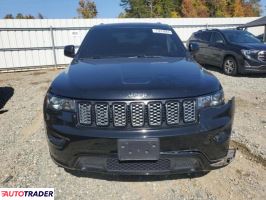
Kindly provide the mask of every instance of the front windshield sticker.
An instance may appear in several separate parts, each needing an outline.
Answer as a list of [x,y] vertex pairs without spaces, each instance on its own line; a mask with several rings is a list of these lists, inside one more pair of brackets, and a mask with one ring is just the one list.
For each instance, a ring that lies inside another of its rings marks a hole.
[[152,29],[153,33],[165,34],[169,34],[172,35],[172,31],[168,30],[158,29]]

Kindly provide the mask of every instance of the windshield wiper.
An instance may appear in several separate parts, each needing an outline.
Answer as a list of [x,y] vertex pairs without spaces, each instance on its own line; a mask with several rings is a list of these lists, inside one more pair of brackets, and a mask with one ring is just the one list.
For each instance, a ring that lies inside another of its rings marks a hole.
[[130,56],[127,58],[161,58],[165,56],[151,55],[144,55],[146,54],[142,55]]
[[103,59],[105,57],[97,56],[91,56],[90,57],[78,58],[81,60],[96,59]]
[[173,57],[171,56],[165,56],[155,55],[151,55],[139,54],[141,55],[129,56],[92,56],[81,58],[78,59],[83,60],[96,59],[100,59],[115,58],[158,58],[169,57]]

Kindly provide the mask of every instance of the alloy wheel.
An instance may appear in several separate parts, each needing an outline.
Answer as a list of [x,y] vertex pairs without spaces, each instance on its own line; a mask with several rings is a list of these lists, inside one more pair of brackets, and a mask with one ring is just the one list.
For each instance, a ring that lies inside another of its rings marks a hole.
[[235,61],[231,59],[227,59],[224,63],[224,72],[229,75],[235,75],[236,73],[236,65]]

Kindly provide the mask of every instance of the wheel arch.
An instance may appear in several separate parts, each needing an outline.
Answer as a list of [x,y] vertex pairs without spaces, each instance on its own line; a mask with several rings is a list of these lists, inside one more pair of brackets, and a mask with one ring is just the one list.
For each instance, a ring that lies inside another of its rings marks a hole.
[[224,62],[226,58],[231,57],[235,59],[237,66],[238,68],[239,66],[239,60],[238,55],[237,55],[233,53],[226,53],[226,55],[225,53],[220,67],[223,67]]
[[239,64],[238,60],[237,55],[232,54],[228,53],[229,54],[225,54],[223,58],[223,61],[221,65],[221,67],[224,71],[224,64],[226,59],[230,57],[234,59],[236,66],[236,71],[234,75],[237,75],[239,72]]
[[[237,59],[235,55],[231,53],[226,53],[223,58],[221,65],[222,68],[224,63],[224,62],[226,58],[231,57],[233,57],[235,60],[237,62]],[[239,63],[237,63],[237,64],[238,64]]]

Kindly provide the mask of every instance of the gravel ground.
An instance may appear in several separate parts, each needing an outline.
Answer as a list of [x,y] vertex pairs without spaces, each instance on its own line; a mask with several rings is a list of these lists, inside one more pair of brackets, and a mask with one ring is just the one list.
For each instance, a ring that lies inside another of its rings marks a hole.
[[236,96],[236,111],[232,146],[238,148],[236,159],[228,167],[213,171],[204,176],[195,178],[171,176],[163,177],[122,177],[85,174],[69,174],[54,164],[49,156],[42,116],[42,106],[44,95],[51,81],[60,70],[53,70],[0,74],[0,87],[5,87],[13,96],[0,111],[0,180],[0,187],[55,187],[56,199],[235,199],[266,199],[266,84],[266,76],[228,77],[214,70],[210,69],[221,81],[227,98]]

